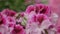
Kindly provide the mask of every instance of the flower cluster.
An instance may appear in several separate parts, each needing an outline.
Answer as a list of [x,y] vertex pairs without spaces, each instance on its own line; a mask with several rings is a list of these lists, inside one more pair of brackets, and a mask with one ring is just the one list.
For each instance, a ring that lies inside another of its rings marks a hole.
[[43,4],[34,4],[36,5],[32,5],[28,6],[25,12],[20,12],[18,13],[14,11],[9,9],[5,9],[1,12],[0,13],[0,34],[55,34],[59,31],[60,33],[60,29],[55,27],[56,26],[56,22],[58,19],[58,15],[55,13],[51,13],[50,8],[50,7]]

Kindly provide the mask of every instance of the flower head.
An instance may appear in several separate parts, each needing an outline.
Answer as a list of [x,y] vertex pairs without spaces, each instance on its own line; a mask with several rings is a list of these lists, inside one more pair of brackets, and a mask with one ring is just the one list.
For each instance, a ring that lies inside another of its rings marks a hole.
[[15,11],[8,9],[4,9],[1,13],[7,16],[13,16],[17,13]]

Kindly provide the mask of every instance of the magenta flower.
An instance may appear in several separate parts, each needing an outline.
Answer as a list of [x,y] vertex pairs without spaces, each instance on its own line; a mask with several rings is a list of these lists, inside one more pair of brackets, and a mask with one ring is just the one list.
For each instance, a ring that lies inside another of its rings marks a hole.
[[35,9],[36,9],[34,5],[31,5],[27,7],[26,12],[29,13],[33,11],[35,11]]
[[[54,33],[59,34],[60,34],[60,22],[59,24],[60,20],[59,21],[58,20],[58,15],[55,13],[51,13],[50,8],[50,7],[43,4],[34,4],[36,5],[32,5],[28,6],[25,12],[21,12],[17,13],[12,10],[8,9],[4,9],[1,13],[0,11],[0,34],[56,34]],[[57,23],[56,24],[57,21],[59,22]]]
[[7,23],[6,18],[6,16],[0,13],[0,26],[2,24],[6,24]]
[[36,13],[49,15],[49,17],[51,12],[49,7],[50,6],[48,6],[41,4],[34,4],[36,5],[31,5],[27,7],[26,12],[29,13],[33,11]]
[[41,4],[36,4],[36,12],[39,13],[46,14],[50,14],[51,11],[50,10],[49,6],[48,6]]
[[28,22],[35,22],[42,23],[45,19],[49,19],[46,15],[42,14],[35,14],[34,12],[30,12],[32,13],[28,14],[26,20],[27,18]]
[[1,31],[0,34],[2,34]]
[[15,18],[11,17],[7,17],[7,20],[9,27],[15,27],[13,26],[17,23],[16,22]]
[[49,19],[46,15],[42,14],[38,14],[36,17],[37,21],[41,24],[44,20]]
[[54,27],[52,27],[53,25],[50,21],[48,16],[44,14],[35,14],[34,12],[30,12],[27,17],[26,29],[26,33],[29,34],[42,34],[42,31],[44,34],[44,29],[48,29],[47,30]]
[[17,13],[15,11],[8,9],[4,9],[1,13],[7,16],[13,16]]
[[20,12],[20,17],[24,17],[24,12]]
[[12,34],[25,34],[25,32],[24,28],[20,25],[15,25],[14,30],[13,28]]

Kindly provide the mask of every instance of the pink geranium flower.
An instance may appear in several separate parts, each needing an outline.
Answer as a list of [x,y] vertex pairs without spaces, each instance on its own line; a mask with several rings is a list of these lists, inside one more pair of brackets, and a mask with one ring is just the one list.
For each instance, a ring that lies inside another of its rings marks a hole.
[[[42,34],[42,32],[45,33],[44,30],[44,29],[48,29],[47,30],[51,28],[52,28],[53,25],[50,21],[48,17],[49,16],[47,16],[43,14],[35,14],[31,13],[30,15],[32,15],[28,20],[26,24],[26,33],[29,34],[29,33],[32,34]],[[28,17],[28,16],[27,15],[27,17]]]
[[35,11],[35,9],[36,9],[34,5],[31,5],[27,7],[26,12],[29,13],[33,11]]
[[4,9],[1,13],[7,16],[13,16],[17,13],[15,11],[8,9]]
[[29,13],[33,11],[36,13],[43,14],[50,15],[51,11],[50,12],[50,7],[42,4],[34,4],[36,5],[31,5],[27,7],[26,12]]
[[[34,4],[36,5],[31,5],[27,7],[26,11],[24,12],[17,13],[12,10],[8,9],[4,9],[1,13],[0,11],[0,34],[56,34],[54,33],[59,34],[60,34],[60,25],[59,27],[60,23],[59,24],[60,20],[59,22],[58,19],[58,15],[54,13],[51,13],[50,8],[50,7],[43,4]],[[56,22],[57,20],[58,22],[58,24],[56,24]]]
[[6,18],[6,16],[0,13],[0,26],[2,24],[6,24],[7,23]]
[[40,4],[36,4],[36,12],[39,13],[46,14],[50,14],[51,10],[50,12],[50,7],[46,5]]
[[45,21],[43,20],[49,19],[46,15],[42,14],[38,14],[37,13],[36,18],[40,25],[43,21]]
[[14,30],[13,28],[12,34],[25,34],[25,32],[24,28],[20,25],[15,25]]
[[[26,34],[42,34],[42,32],[45,34],[46,34],[44,30],[45,29],[47,29],[48,31],[48,29],[52,24],[49,20],[45,20],[39,25],[38,26],[37,22],[27,23],[26,28]],[[47,21],[48,21],[48,22],[47,23]]]
[[11,17],[7,17],[7,20],[9,27],[15,27],[13,26],[17,23],[16,22],[15,18]]

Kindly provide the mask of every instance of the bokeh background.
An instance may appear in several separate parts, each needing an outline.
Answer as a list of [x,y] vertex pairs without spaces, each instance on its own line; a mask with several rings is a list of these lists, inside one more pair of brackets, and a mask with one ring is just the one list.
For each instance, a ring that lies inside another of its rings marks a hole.
[[48,1],[46,0],[0,0],[0,11],[7,8],[14,10],[17,12],[21,11],[25,11],[26,7],[29,5],[39,3],[48,4]]

